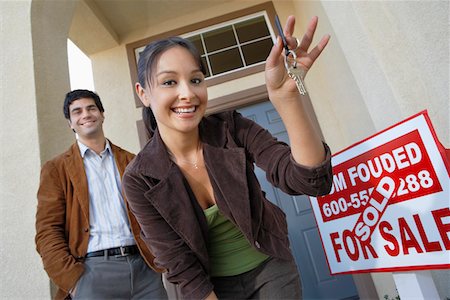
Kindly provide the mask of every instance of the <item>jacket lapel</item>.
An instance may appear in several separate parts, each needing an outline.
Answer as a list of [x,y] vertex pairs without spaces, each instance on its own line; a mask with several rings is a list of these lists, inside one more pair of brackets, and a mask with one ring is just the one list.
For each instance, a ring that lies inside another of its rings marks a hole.
[[251,218],[250,210],[249,193],[247,186],[246,169],[246,161],[244,149],[240,148],[233,148],[229,149],[212,147],[208,145],[204,145],[204,152],[205,162],[208,169],[208,173],[211,179],[215,193],[217,205],[221,211],[233,222],[239,226],[243,233],[251,233],[251,222],[246,221]]
[[[144,148],[138,158],[141,163],[140,172],[156,182],[144,195],[158,211],[161,215],[182,238],[191,249],[198,254],[207,252],[205,241],[205,236],[207,233],[207,227],[203,228],[199,224],[203,222],[197,218],[192,218],[192,216],[198,216],[195,206],[198,203],[193,203],[192,198],[189,193],[189,187],[183,175],[177,165],[171,161],[157,129],[154,135],[150,141]],[[208,257],[200,257],[206,268],[207,266]]]
[[238,225],[244,234],[249,234],[252,232],[251,227],[251,222],[247,221],[251,219],[249,192],[247,185],[246,162],[245,150],[237,145],[231,128],[231,120],[227,121],[213,116],[203,119],[199,126],[202,139],[204,146],[204,157],[215,193],[217,204],[222,212],[233,222]]
[[65,159],[66,169],[73,186],[74,201],[78,199],[81,208],[86,219],[89,220],[89,196],[87,178],[85,173],[84,164],[77,143],[74,143],[71,147],[67,157]]
[[110,141],[109,141],[118,170],[121,178],[123,177],[123,174],[128,163],[127,157],[128,156],[123,153],[125,151],[124,150],[116,146]]
[[[205,241],[207,233],[207,227],[203,228],[200,225],[199,217],[201,218],[196,211],[195,206],[198,205],[190,196],[187,183],[178,168],[174,166],[168,173],[168,177],[160,182],[144,195],[158,211],[161,215],[194,252],[198,254],[206,254],[207,252]],[[208,257],[199,257],[203,264],[207,267]]]

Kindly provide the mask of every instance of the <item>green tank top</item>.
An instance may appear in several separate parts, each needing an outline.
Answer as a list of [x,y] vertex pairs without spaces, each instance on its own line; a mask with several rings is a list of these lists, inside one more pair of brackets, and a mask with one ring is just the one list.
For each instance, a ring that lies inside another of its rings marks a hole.
[[210,275],[214,277],[221,276],[232,276],[242,274],[255,268],[269,257],[253,248],[240,230],[230,221],[221,214],[216,204],[204,210],[208,225],[208,252],[210,261],[211,273]]

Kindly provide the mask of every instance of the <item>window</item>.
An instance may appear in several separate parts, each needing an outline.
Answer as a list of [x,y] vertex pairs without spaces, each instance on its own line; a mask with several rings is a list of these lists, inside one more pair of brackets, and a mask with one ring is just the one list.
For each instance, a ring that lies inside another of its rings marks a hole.
[[262,13],[256,16],[246,17],[209,28],[202,29],[202,32],[193,34],[187,34],[183,36],[195,44],[201,55],[208,72],[206,78],[213,77],[228,72],[236,70],[264,62],[271,49],[273,42],[271,34],[268,27],[265,14]]
[[[191,41],[196,47],[201,55],[204,64],[207,70],[206,78],[214,77],[218,75],[248,67],[257,64],[264,63],[270,51],[273,44],[272,36],[268,25],[266,13],[262,12],[252,16],[248,16],[201,29],[199,32],[189,33],[181,36]],[[136,63],[138,62],[140,52],[146,47],[144,46],[135,49]]]

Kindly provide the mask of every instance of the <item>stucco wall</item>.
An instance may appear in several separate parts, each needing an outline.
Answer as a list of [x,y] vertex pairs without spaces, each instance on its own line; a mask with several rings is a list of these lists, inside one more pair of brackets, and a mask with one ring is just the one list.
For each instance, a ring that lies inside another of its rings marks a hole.
[[48,280],[34,246],[34,219],[36,200],[35,195],[39,180],[40,162],[40,156],[37,113],[33,64],[32,42],[30,13],[31,5],[30,1],[0,1],[0,22],[2,53],[0,60],[1,78],[0,82],[1,98],[1,109],[0,113],[1,125],[0,133],[1,137],[0,198],[1,223],[0,230],[0,256],[2,260],[2,269],[0,277],[0,298],[5,299],[49,298],[50,293]]
[[23,298],[36,296],[41,297],[49,296],[49,289],[45,290],[41,286],[48,286],[48,281],[43,273],[40,261],[34,249],[33,234],[35,195],[40,170],[39,157],[39,146],[34,86],[34,78],[32,70],[33,60],[31,46],[30,5],[29,1],[13,2],[0,2],[1,38],[2,51],[0,68],[2,73],[0,84],[1,94],[1,128],[0,133],[1,137],[0,198],[1,223],[0,230],[0,256],[2,260],[2,269],[0,277],[0,299],[14,299],[23,294]]
[[41,164],[65,149],[75,140],[62,114],[63,95],[69,90],[67,54],[67,34],[75,2],[31,1],[0,1],[1,39],[2,50],[1,61],[1,159],[0,176],[1,237],[0,241],[2,264],[0,291],[0,299],[50,299],[50,283],[44,270],[34,242],[35,230],[36,194],[38,187]]
[[123,45],[99,53],[91,56],[95,88],[102,100],[105,110],[104,133],[114,143],[132,152],[137,153],[140,149],[136,123],[138,112],[135,107],[133,86],[131,82],[125,46]]
[[[374,2],[370,1],[356,2],[351,1],[345,2],[323,1],[322,5],[334,31],[334,39],[341,49],[350,71],[334,79],[340,81],[340,77],[353,77],[369,114],[367,121],[373,124],[375,131],[380,130],[424,109],[428,109],[432,121],[440,139],[445,146],[450,147],[449,122],[449,27],[449,1],[392,1]],[[354,106],[344,101],[345,110],[350,110]],[[348,89],[348,85],[340,85],[339,90],[344,91]],[[365,125],[359,122],[352,124],[358,126]],[[369,129],[365,134],[372,134]]]

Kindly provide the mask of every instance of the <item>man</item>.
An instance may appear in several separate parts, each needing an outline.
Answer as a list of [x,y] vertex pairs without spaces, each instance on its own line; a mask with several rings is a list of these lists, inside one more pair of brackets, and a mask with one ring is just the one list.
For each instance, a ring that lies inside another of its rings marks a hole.
[[49,161],[42,167],[40,184],[37,196],[38,200],[36,219],[36,242],[37,250],[42,258],[44,267],[49,276],[58,287],[55,299],[63,299],[69,296],[73,299],[167,299],[160,275],[153,270],[160,271],[153,264],[153,256],[140,238],[140,229],[122,194],[121,179],[126,166],[132,159],[134,155],[114,145],[105,138],[103,130],[104,110],[99,97],[96,93],[86,90],[75,90],[66,94],[64,105],[64,115],[73,131],[77,134],[78,140],[64,153]]

